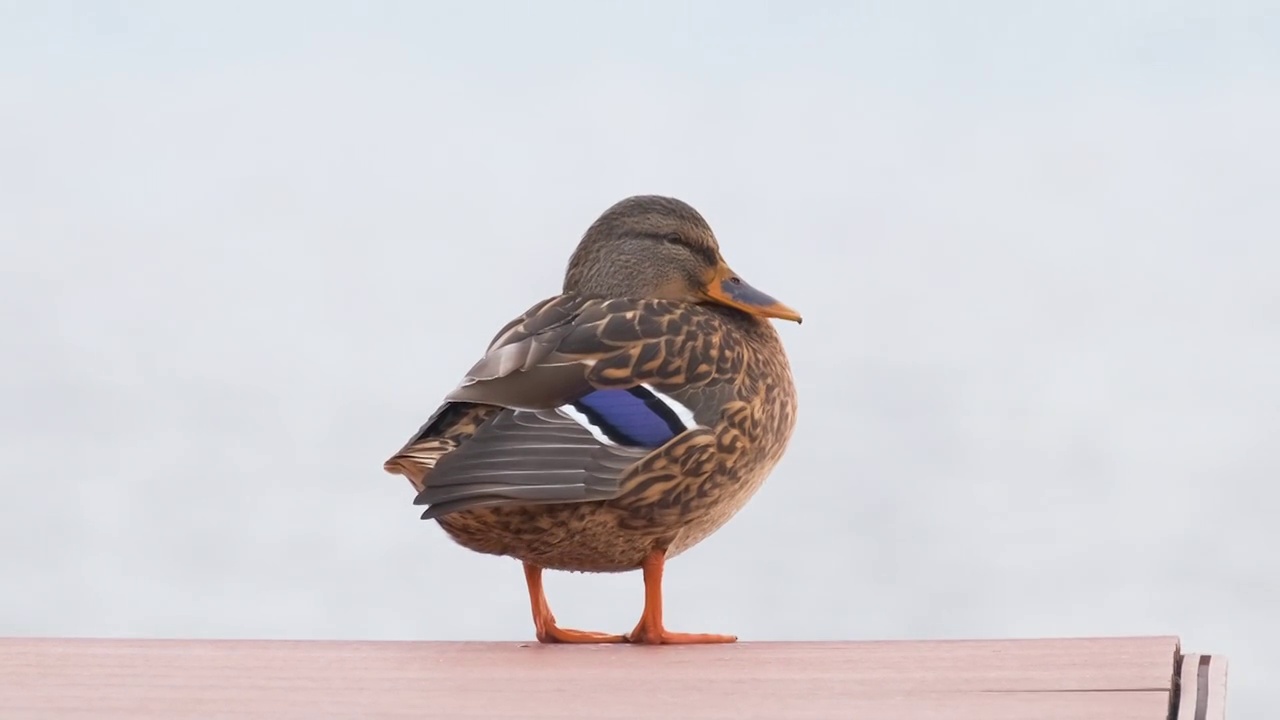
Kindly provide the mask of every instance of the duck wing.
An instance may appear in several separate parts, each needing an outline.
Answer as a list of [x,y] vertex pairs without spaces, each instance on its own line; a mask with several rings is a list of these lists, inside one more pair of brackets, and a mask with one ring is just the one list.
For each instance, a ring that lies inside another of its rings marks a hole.
[[540,303],[499,331],[485,353],[416,435],[385,466],[409,477],[420,491],[414,503],[427,506],[423,519],[481,505],[583,502],[617,497],[628,470],[684,433],[707,431],[733,390],[731,383],[716,382],[741,359],[734,348],[724,347],[710,323],[715,318],[688,304],[654,300],[609,300],[559,296]]

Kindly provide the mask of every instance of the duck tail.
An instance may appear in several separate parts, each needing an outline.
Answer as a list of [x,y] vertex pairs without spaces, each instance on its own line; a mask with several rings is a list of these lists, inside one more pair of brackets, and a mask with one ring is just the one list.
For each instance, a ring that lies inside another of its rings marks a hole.
[[440,406],[414,436],[397,452],[384,463],[384,470],[392,474],[399,474],[407,478],[419,493],[425,489],[427,478],[441,457],[449,453],[472,436],[502,408],[496,406],[463,402],[449,402]]
[[426,477],[435,466],[439,458],[451,451],[459,445],[457,441],[445,438],[433,437],[409,444],[386,461],[382,467],[389,473],[401,475],[408,479],[418,492],[424,490]]

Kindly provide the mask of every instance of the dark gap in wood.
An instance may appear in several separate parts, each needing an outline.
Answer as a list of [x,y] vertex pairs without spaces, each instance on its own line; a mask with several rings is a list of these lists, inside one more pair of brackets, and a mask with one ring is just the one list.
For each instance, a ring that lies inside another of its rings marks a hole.
[[1179,648],[1175,653],[1173,668],[1173,672],[1169,704],[1169,709],[1168,720],[1177,720],[1180,707],[1182,689],[1181,686],[1181,674],[1184,657]]
[[1209,688],[1209,672],[1211,659],[1211,655],[1202,655],[1199,660],[1197,671],[1197,693],[1196,706],[1194,720],[1206,720]]

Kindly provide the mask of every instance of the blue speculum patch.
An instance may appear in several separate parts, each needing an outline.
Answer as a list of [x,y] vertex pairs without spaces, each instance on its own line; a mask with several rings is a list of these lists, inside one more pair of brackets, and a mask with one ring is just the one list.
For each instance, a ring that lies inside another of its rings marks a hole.
[[672,410],[645,387],[639,386],[627,389],[606,389],[593,391],[572,404],[580,412],[607,437],[620,445],[647,447],[657,447],[667,442],[686,429],[684,425]]

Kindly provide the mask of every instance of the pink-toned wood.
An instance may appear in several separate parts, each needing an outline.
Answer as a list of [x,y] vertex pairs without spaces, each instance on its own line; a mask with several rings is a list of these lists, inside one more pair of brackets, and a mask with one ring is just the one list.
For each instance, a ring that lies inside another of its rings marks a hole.
[[668,647],[612,646],[548,646],[520,643],[0,639],[0,717],[5,718],[360,718],[834,718],[861,717],[926,718],[1163,720],[1168,717],[1178,643],[1174,637],[1055,640],[819,643],[742,643],[731,645]]
[[1218,655],[1196,654],[1186,654],[1182,660],[1179,691],[1178,711],[1175,720],[1223,720],[1226,716],[1227,659]]

